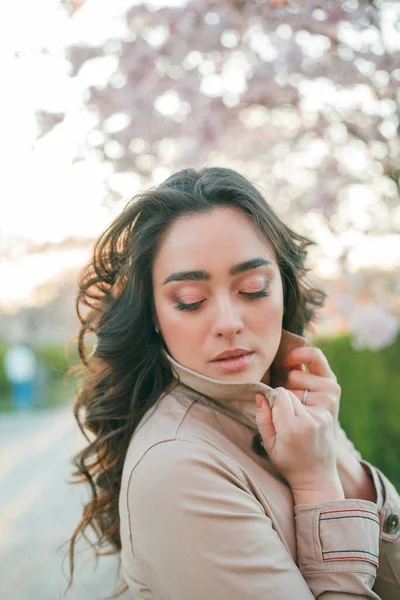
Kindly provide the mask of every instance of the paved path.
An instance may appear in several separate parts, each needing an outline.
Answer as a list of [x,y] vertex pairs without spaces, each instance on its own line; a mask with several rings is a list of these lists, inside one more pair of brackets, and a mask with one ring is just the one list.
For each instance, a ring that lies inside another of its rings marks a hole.
[[[81,515],[82,507],[88,492],[81,486],[73,486],[66,484],[72,472],[71,457],[85,443],[73,419],[70,406],[30,413],[0,415],[0,598],[6,600],[61,600],[67,581],[63,571],[68,574],[68,562],[64,557],[68,546],[63,544],[69,538]],[[117,569],[118,563],[115,557],[100,557],[97,567],[91,550],[82,543],[76,566],[76,581],[64,600],[100,600],[113,592],[122,583],[122,576],[118,577]],[[126,592],[120,600],[132,600],[132,596]]]

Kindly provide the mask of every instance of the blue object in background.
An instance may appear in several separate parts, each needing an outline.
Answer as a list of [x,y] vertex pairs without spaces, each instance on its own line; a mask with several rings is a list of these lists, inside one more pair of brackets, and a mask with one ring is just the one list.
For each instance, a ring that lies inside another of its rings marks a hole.
[[9,347],[4,356],[4,369],[11,386],[13,407],[17,410],[22,410],[31,408],[35,403],[36,382],[38,371],[38,363],[34,351],[28,346],[24,344],[16,344]]
[[19,381],[11,382],[11,386],[13,402],[14,407],[18,410],[29,408],[33,406],[35,402],[35,380]]

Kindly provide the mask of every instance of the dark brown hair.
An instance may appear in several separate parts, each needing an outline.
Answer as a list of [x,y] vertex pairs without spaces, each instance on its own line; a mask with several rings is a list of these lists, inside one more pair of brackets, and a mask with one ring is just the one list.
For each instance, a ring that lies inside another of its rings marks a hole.
[[[90,262],[80,273],[78,283],[77,310],[81,325],[78,337],[78,347],[83,375],[74,407],[75,417],[88,442],[87,446],[74,457],[74,483],[89,483],[92,496],[70,540],[70,586],[73,578],[75,545],[80,535],[87,539],[85,532],[89,525],[95,532],[96,542],[92,544],[98,557],[106,553],[119,553],[121,547],[118,506],[122,470],[130,439],[146,411],[169,389],[176,383],[170,364],[163,354],[163,340],[156,332],[152,284],[152,266],[159,247],[171,225],[184,215],[208,212],[219,206],[236,208],[244,213],[275,251],[283,283],[285,311],[281,327],[299,335],[316,318],[315,309],[323,305],[326,293],[307,283],[305,261],[311,240],[294,232],[281,221],[254,185],[235,171],[223,168],[205,168],[201,170],[186,169],[174,174],[161,184],[135,196],[96,242]],[[90,356],[85,344],[85,335],[95,333],[98,339],[94,356]],[[216,409],[232,414],[228,407],[216,405]]]

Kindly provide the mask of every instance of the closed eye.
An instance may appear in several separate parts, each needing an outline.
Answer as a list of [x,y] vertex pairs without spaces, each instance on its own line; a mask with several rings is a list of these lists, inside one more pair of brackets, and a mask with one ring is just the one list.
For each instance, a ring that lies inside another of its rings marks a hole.
[[175,308],[180,311],[193,311],[197,309],[201,304],[201,303],[205,301],[198,301],[200,302],[192,303],[193,304],[178,303],[178,304]]
[[[204,301],[204,300],[198,302],[187,304],[181,302],[177,304],[176,309],[180,311],[188,311],[188,312],[197,310]],[[270,292],[265,288],[255,292],[239,292],[244,296],[249,299],[254,299],[262,297],[266,297],[270,296]]]
[[240,292],[244,295],[249,298],[253,298],[264,297],[270,296],[270,292],[265,288],[264,289],[254,292]]

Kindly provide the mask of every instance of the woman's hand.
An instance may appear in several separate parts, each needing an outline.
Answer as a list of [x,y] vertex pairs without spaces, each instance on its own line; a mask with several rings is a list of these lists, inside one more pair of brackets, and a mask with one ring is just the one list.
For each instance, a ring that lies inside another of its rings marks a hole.
[[305,407],[300,401],[295,394],[282,387],[276,388],[277,396],[272,409],[262,394],[256,394],[257,415],[256,420],[263,442],[264,447],[277,470],[286,478],[292,490],[296,503],[303,503],[305,497],[309,501],[319,501],[344,498],[336,467],[336,446],[332,415],[326,409],[313,407]]
[[[341,392],[341,388],[334,373],[330,367],[327,359],[321,350],[316,347],[302,347],[294,349],[287,354],[282,362],[282,365],[291,369],[289,373],[285,387],[293,393],[301,401],[303,400],[304,390],[308,389],[307,406],[313,407],[325,408],[333,416],[335,426],[338,422]],[[307,365],[309,372],[302,370],[302,365]]]
[[[315,347],[303,347],[294,349],[287,354],[281,364],[291,369],[286,382],[286,388],[302,401],[304,396],[304,390],[309,390],[306,407],[318,407],[327,409],[334,419],[334,428],[337,440],[337,467],[340,479],[342,483],[346,498],[359,498],[376,502],[376,491],[372,481],[354,453],[349,452],[340,439],[340,431],[338,418],[341,393],[341,388],[334,373],[330,367],[327,359],[321,350]],[[309,372],[303,370],[303,365],[308,365]]]

